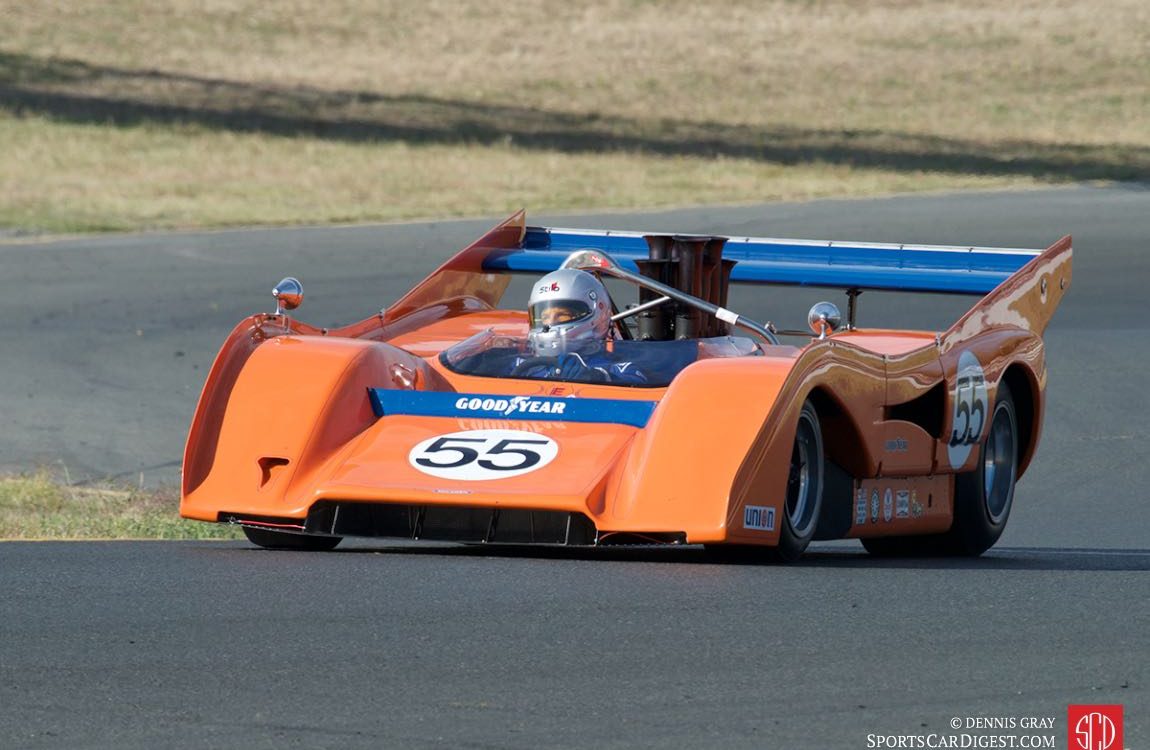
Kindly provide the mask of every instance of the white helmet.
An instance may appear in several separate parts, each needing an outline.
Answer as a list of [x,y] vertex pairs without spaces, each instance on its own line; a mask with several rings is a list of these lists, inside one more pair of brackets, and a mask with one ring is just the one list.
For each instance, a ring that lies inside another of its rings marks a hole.
[[611,329],[611,312],[608,292],[598,278],[588,272],[572,269],[561,269],[546,275],[535,285],[528,301],[529,325],[528,342],[535,356],[557,356],[571,350],[576,350],[591,342],[603,342],[609,337]]

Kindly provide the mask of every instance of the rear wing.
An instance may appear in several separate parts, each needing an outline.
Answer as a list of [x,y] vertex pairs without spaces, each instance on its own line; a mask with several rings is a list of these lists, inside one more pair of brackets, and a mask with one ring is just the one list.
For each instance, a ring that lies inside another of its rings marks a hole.
[[417,310],[451,300],[472,299],[486,306],[497,307],[509,282],[509,274],[544,274],[558,269],[572,252],[591,249],[608,254],[626,271],[641,273],[639,263],[651,264],[658,251],[673,259],[677,247],[691,245],[722,278],[721,282],[710,280],[696,296],[724,306],[727,282],[821,287],[845,290],[852,297],[867,290],[971,295],[983,298],[948,332],[948,339],[961,340],[975,328],[994,319],[1009,320],[1041,334],[1068,287],[1071,273],[1071,239],[1067,236],[1045,249],[893,244],[738,237],[720,238],[606,230],[569,229],[526,226],[526,213],[520,210],[458,253],[380,314],[388,324]]
[[[721,257],[737,262],[729,275],[732,283],[792,285],[846,289],[985,295],[1043,252],[1039,249],[937,246],[738,237],[728,237]],[[520,247],[491,253],[482,263],[483,270],[491,272],[543,274],[558,269],[567,255],[576,250],[591,249],[607,252],[625,268],[638,273],[636,262],[648,259],[647,233],[633,232],[527,227]]]

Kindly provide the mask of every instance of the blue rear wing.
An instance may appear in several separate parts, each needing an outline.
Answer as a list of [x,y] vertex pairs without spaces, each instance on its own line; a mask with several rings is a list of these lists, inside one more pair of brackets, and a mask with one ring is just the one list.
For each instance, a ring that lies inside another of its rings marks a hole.
[[[877,290],[985,295],[1044,251],[1030,249],[934,246],[730,237],[723,248],[723,258],[736,261],[730,282],[823,287],[842,289]],[[593,248],[610,254],[626,269],[638,272],[635,261],[649,258],[645,233],[635,232],[528,227],[520,247],[492,251],[483,261],[483,271],[542,274],[556,270],[571,251]]]

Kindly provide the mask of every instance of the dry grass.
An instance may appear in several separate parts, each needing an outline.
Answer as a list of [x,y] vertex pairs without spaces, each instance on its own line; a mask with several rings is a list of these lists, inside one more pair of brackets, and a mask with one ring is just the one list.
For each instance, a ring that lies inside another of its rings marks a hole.
[[509,213],[525,205],[537,209],[624,208],[761,201],[779,197],[799,198],[1031,183],[1026,178],[998,178],[878,169],[858,170],[846,165],[813,162],[799,170],[746,158],[673,156],[657,158],[631,153],[547,153],[507,147],[351,143],[208,131],[201,128],[98,128],[28,119],[0,123],[0,141],[33,157],[11,164],[0,179],[0,193],[5,195],[0,215],[13,225],[62,232],[168,227],[377,221],[434,217]]
[[731,202],[975,186],[1026,185],[1080,179],[1140,179],[1150,175],[1150,5],[1141,0],[1070,2],[784,0],[711,4],[671,0],[601,0],[589,3],[336,0],[328,3],[175,0],[161,4],[114,0],[8,6],[0,63],[0,224],[78,229],[370,220],[504,212],[526,204],[535,211]]
[[22,476],[0,476],[0,540],[23,539],[177,539],[240,538],[238,530],[230,527],[191,522],[178,518],[178,495],[172,490],[143,491],[111,485],[77,487],[55,479],[45,472]]

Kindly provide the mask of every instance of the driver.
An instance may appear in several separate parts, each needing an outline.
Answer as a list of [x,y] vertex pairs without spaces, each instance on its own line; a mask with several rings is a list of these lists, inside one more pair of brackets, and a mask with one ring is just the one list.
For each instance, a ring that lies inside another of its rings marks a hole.
[[516,376],[630,384],[647,383],[647,377],[629,361],[620,361],[610,356],[605,343],[614,336],[608,292],[600,280],[589,272],[571,269],[562,269],[546,275],[535,285],[528,301],[529,325],[527,355],[516,358],[514,368]]

